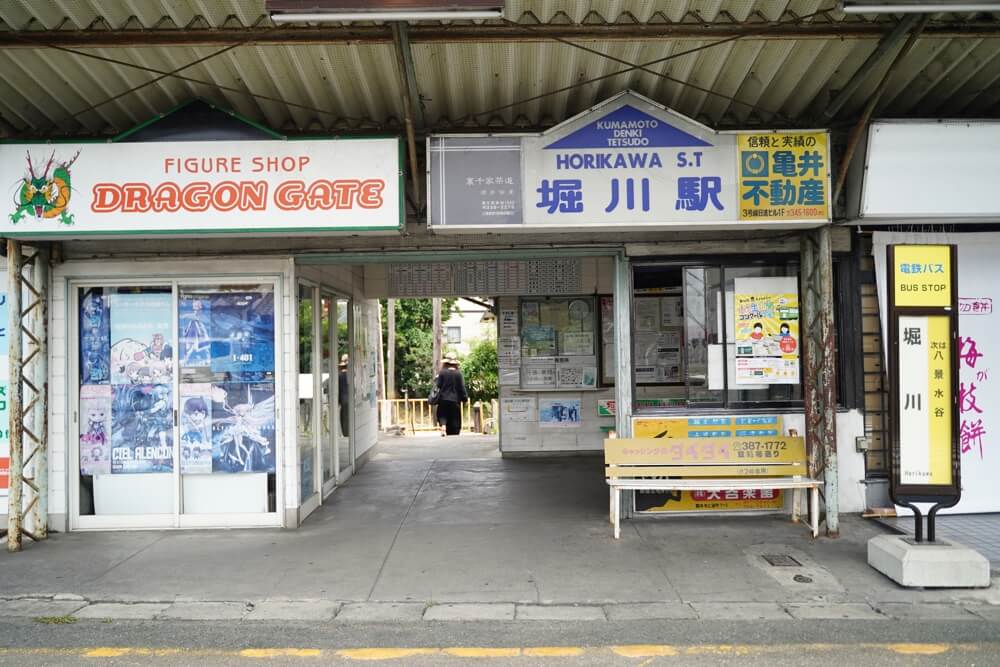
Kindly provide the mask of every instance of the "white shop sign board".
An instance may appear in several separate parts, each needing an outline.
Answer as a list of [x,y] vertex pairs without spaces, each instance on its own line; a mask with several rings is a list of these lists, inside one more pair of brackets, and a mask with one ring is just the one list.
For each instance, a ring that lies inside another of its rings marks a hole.
[[1000,149],[1000,121],[882,121],[873,123],[870,128],[859,217],[873,223],[895,220],[911,222],[915,219],[945,219],[953,221],[985,222],[984,218],[1000,217]]
[[400,145],[398,138],[283,141],[0,144],[0,182],[6,188],[0,235],[25,238],[71,238],[93,236],[146,236],[167,235],[192,237],[208,233],[232,235],[298,234],[328,232],[393,232],[402,228]]
[[[957,352],[959,356],[959,441],[960,445],[962,496],[957,506],[940,511],[954,514],[1000,512],[1000,487],[997,483],[997,473],[1000,469],[1000,338],[996,335],[1000,327],[1000,282],[997,278],[997,259],[1000,255],[1000,234],[983,233],[963,234],[939,234],[874,232],[873,247],[883,332],[887,331],[886,246],[890,244],[958,245],[958,285],[959,307]],[[900,358],[901,370],[905,373],[919,372],[912,362]],[[907,509],[899,507],[899,513],[910,513]]]

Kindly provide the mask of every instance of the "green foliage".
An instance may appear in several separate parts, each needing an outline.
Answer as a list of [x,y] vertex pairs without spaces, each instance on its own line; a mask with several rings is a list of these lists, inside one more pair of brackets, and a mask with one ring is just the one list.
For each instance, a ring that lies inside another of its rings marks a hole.
[[494,340],[487,338],[476,343],[462,362],[462,371],[470,398],[473,402],[480,401],[486,402],[498,397],[498,365],[497,346]]
[[[397,394],[402,397],[407,389],[409,397],[425,397],[429,393],[433,376],[433,307],[431,299],[405,299],[396,301],[396,342],[395,377]],[[458,299],[442,299],[442,322],[447,320]],[[383,340],[388,341],[386,326],[386,301],[383,300],[382,316]]]

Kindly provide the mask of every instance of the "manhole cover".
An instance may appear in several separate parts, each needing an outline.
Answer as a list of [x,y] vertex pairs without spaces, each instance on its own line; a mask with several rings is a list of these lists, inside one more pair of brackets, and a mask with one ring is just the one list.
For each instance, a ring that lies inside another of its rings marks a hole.
[[777,567],[800,567],[803,565],[790,555],[784,554],[773,554],[771,555],[765,555],[761,556],[772,566]]
[[793,576],[793,580],[798,583],[804,583],[808,584],[813,582],[812,578],[800,574]]

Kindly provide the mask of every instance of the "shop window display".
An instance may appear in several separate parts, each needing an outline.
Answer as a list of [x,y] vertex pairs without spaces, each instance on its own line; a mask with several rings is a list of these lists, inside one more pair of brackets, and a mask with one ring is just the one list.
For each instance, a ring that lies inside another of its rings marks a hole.
[[[173,513],[178,473],[186,476],[234,473],[264,473],[270,480],[259,485],[265,495],[276,470],[274,319],[273,289],[269,285],[179,287],[105,287],[79,289],[79,432],[80,514]],[[201,506],[186,482],[180,505]],[[143,489],[145,496],[131,505],[124,497]],[[254,506],[262,512],[267,507],[266,498]],[[175,419],[175,391],[178,413]]]

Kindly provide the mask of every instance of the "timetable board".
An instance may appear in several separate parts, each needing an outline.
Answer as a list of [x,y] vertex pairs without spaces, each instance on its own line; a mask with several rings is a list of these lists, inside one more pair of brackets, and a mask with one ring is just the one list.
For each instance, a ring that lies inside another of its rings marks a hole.
[[389,297],[420,297],[466,295],[481,295],[498,296],[579,294],[582,289],[582,271],[580,258],[554,258],[550,259],[469,261],[446,263],[422,263],[390,264],[388,268],[388,281]]

